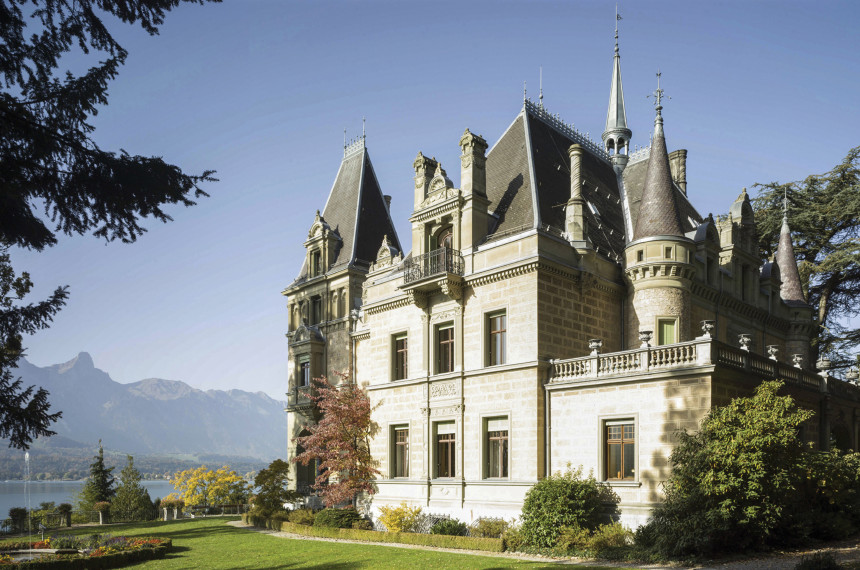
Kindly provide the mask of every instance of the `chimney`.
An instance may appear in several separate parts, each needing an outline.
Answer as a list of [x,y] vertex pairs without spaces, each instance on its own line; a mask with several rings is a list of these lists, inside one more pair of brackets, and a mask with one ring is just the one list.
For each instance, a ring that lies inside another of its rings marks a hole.
[[488,147],[487,143],[481,136],[472,134],[467,127],[459,142],[461,149],[461,189],[465,194],[473,193],[482,196],[486,196],[486,160],[485,153]]
[[390,212],[390,206],[392,198],[392,196],[390,195],[383,195],[384,200],[386,205],[386,209]]
[[580,144],[574,144],[569,147],[568,152],[570,157],[571,187],[571,195],[566,207],[566,222],[565,227],[569,241],[582,242],[587,241],[587,229],[584,214],[585,203],[581,190],[583,182],[582,175],[582,156],[583,150]]

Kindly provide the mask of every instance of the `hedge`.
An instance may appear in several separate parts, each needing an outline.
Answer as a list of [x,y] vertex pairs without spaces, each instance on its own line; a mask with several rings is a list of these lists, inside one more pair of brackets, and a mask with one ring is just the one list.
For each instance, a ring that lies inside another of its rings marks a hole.
[[454,549],[464,549],[494,552],[500,552],[504,551],[503,539],[491,538],[479,538],[459,536],[407,533],[395,533],[349,529],[321,528],[295,524],[285,521],[275,521],[245,514],[241,517],[245,523],[254,526],[306,536],[326,538],[334,538],[373,542],[408,544]]
[[[32,561],[15,564],[3,564],[2,569],[19,570],[89,570],[119,568],[140,562],[163,558],[172,544],[172,539],[158,537],[162,544],[154,547],[118,552],[95,557],[72,555],[66,558],[38,561]],[[0,553],[8,553],[9,549],[7,544]],[[137,539],[145,539],[154,537],[133,537]]]

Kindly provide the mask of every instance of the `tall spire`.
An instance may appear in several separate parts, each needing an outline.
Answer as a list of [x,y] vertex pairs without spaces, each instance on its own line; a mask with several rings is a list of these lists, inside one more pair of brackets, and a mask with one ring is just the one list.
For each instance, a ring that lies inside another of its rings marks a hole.
[[654,93],[656,114],[650,154],[639,212],[633,238],[635,240],[653,236],[683,236],[679,213],[677,207],[663,128],[663,119],[661,114],[664,91],[660,88],[659,81],[661,75],[658,71],[658,87]]
[[776,260],[779,267],[782,281],[780,289],[780,297],[789,304],[806,304],[802,290],[799,273],[793,249],[791,235],[787,215],[788,209],[787,192],[783,201],[783,221],[776,256]]
[[623,93],[620,65],[620,57],[618,41],[618,21],[622,19],[616,7],[615,46],[609,105],[605,127],[602,137],[605,149],[612,155],[619,154],[627,155],[629,151],[629,142],[633,132],[628,128]]

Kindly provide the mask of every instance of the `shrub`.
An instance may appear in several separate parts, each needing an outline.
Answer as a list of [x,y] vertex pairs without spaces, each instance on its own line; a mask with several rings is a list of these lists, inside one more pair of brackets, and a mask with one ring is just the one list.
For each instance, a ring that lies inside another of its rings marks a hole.
[[93,504],[93,510],[100,512],[106,513],[110,511],[111,506],[110,502],[104,501],[100,501]]
[[65,514],[70,513],[71,513],[73,508],[71,504],[67,503],[61,503],[57,508],[57,512]]
[[410,507],[403,501],[399,506],[395,507],[383,505],[379,508],[380,512],[379,520],[386,528],[388,532],[411,532],[420,523],[422,507]]
[[300,525],[313,526],[315,516],[312,510],[308,509],[299,509],[289,513],[288,518],[289,522]]
[[504,548],[504,550],[511,551],[518,551],[523,549],[526,545],[525,539],[520,527],[513,524],[511,524],[505,531],[502,537]]
[[587,550],[587,546],[591,537],[591,531],[579,527],[563,527],[559,532],[556,545],[559,549],[566,552],[570,552]]
[[671,454],[672,473],[664,487],[666,500],[656,507],[646,529],[637,533],[637,543],[665,557],[708,556],[723,551],[767,547],[793,535],[802,534],[806,522],[794,516],[795,511],[804,519],[810,510],[802,491],[809,455],[798,435],[798,429],[813,413],[797,407],[792,398],[776,396],[781,382],[763,382],[752,397],[735,399],[727,406],[713,409],[702,422],[700,430],[694,434],[683,432],[679,434],[679,444]]
[[830,553],[816,553],[809,557],[803,557],[799,563],[793,568],[796,570],[839,570],[841,567],[836,561]]
[[[466,524],[456,519],[443,519],[438,521],[431,527],[430,532],[432,534],[458,536],[465,536],[468,528]],[[473,534],[472,536],[478,536]]]
[[352,523],[352,528],[357,530],[372,531],[373,529],[373,525],[371,521],[364,519],[360,519]]
[[484,538],[501,538],[508,525],[505,520],[497,518],[479,518],[472,523],[470,530],[470,535],[475,537]]
[[565,473],[557,473],[541,480],[530,489],[526,495],[522,511],[522,534],[528,544],[539,547],[551,547],[555,545],[562,527],[596,528],[601,520],[604,500],[617,503],[618,499],[609,488],[601,484],[591,475],[583,479],[582,466],[573,471],[569,466]]
[[273,521],[281,522],[289,520],[289,511],[285,510],[283,510],[272,513],[269,518]]
[[340,528],[352,528],[353,523],[357,521],[360,517],[354,508],[350,507],[345,509],[327,508],[315,514],[313,526],[317,527]]

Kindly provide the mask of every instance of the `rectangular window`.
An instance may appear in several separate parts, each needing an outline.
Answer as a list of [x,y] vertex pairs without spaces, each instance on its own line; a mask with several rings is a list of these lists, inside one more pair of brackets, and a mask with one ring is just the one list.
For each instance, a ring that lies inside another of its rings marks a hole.
[[437,354],[436,372],[441,373],[452,372],[454,369],[454,328],[452,324],[438,326],[436,333],[437,340],[436,344]]
[[672,257],[672,247],[665,247],[665,258],[667,259],[671,259]]
[[630,419],[626,421],[607,422],[605,426],[605,480],[632,480],[636,479],[635,452],[635,425]]
[[657,345],[666,345],[676,343],[676,325],[677,321],[674,319],[658,319],[658,332]]
[[436,477],[441,478],[456,477],[455,458],[456,443],[455,426],[454,421],[453,422],[440,423],[436,425]]
[[637,262],[641,262],[644,261],[644,251],[642,250],[638,250],[636,254],[637,256]]
[[393,463],[392,476],[396,478],[404,478],[409,476],[409,432],[408,428],[402,427],[396,427],[392,429],[394,445],[393,454]]
[[315,296],[311,298],[311,324],[317,324],[322,322],[322,302],[320,296]]
[[406,333],[394,336],[393,349],[393,380],[399,380],[408,378],[408,341]]
[[311,265],[310,276],[313,277],[317,276],[321,274],[321,254],[319,250],[315,250],[311,252],[311,256],[310,265]]
[[310,386],[311,375],[310,364],[309,360],[305,360],[299,363],[299,386],[302,387],[306,386]]
[[498,418],[490,418],[485,421],[486,478],[504,478],[508,477],[509,454],[509,421],[507,417],[502,417]]
[[506,361],[506,312],[500,312],[488,316],[488,366],[503,365]]

